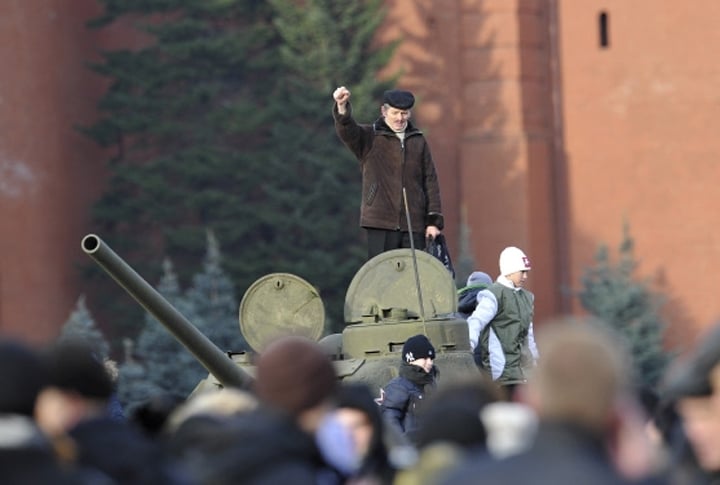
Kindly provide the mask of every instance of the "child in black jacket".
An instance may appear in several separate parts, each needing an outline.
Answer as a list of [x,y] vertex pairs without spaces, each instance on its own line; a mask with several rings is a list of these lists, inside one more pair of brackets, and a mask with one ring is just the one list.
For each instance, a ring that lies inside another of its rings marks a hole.
[[435,350],[428,338],[422,334],[411,337],[404,343],[402,355],[403,360],[399,369],[399,376],[391,380],[381,391],[381,396],[378,401],[381,407],[381,413],[388,423],[414,443],[419,426],[417,415],[417,409],[421,404],[427,391],[434,388],[438,373],[437,369],[434,365]]

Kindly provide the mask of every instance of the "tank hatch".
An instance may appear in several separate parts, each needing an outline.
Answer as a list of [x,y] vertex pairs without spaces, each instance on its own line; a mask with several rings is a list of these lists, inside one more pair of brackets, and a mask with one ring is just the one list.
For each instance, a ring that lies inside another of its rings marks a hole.
[[305,280],[295,275],[287,273],[273,273],[261,277],[248,288],[241,301],[239,309],[239,321],[241,332],[254,351],[260,353],[276,337],[290,335],[303,336],[317,341],[323,333],[325,320],[324,306],[317,290]]
[[[409,319],[420,318],[420,306],[411,249],[396,249],[379,254],[365,263],[356,274],[350,284],[346,294],[344,314],[345,322],[349,324],[388,321],[400,321]],[[415,254],[417,263],[425,318],[444,318],[457,311],[457,292],[455,284],[450,273],[440,261],[429,253],[417,250]]]

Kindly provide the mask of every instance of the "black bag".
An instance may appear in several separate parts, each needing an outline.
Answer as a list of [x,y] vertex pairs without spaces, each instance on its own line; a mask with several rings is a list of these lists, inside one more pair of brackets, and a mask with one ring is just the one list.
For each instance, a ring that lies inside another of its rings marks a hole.
[[426,251],[441,261],[451,274],[454,280],[455,276],[455,272],[445,238],[443,234],[440,234],[434,238],[429,237],[426,241]]

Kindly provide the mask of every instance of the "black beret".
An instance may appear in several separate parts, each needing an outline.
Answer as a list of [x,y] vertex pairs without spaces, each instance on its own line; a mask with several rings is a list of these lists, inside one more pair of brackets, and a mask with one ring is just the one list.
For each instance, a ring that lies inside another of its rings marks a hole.
[[408,110],[413,107],[415,100],[414,95],[410,91],[400,90],[389,90],[384,92],[383,103],[397,109]]

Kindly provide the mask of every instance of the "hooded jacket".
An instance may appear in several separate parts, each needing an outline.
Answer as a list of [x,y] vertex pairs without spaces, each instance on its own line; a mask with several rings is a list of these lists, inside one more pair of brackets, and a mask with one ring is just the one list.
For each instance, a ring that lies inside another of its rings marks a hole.
[[408,227],[403,198],[403,186],[406,191],[413,232],[423,232],[426,226],[433,225],[442,230],[444,225],[438,179],[430,149],[422,132],[409,121],[405,133],[405,138],[401,141],[381,117],[371,125],[360,125],[353,119],[351,105],[347,102],[345,114],[339,114],[336,103],[333,109],[336,131],[339,137],[359,161],[362,174],[362,195],[360,225],[366,228],[407,231]]
[[487,289],[489,285],[482,283],[467,286],[458,290],[458,314],[460,318],[467,319],[474,311],[477,305],[477,294],[481,291]]

